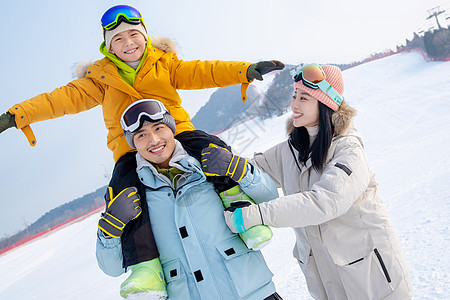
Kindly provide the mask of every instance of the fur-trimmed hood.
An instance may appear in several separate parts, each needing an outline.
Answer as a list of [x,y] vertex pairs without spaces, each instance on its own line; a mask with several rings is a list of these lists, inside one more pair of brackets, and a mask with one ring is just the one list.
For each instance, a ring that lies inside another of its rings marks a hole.
[[[337,135],[342,134],[346,130],[347,130],[350,125],[354,115],[356,114],[356,111],[350,106],[344,100],[341,105],[338,111],[337,111],[332,114],[332,123],[334,126],[334,133]],[[289,135],[294,131],[293,116],[288,118],[286,125],[286,133]]]
[[[178,54],[178,48],[175,42],[169,38],[165,37],[158,36],[149,38],[151,39],[151,44],[153,47],[165,52],[172,52]],[[74,66],[73,71],[73,77],[79,79],[85,77],[88,68],[93,62],[89,60],[85,60],[78,63]]]

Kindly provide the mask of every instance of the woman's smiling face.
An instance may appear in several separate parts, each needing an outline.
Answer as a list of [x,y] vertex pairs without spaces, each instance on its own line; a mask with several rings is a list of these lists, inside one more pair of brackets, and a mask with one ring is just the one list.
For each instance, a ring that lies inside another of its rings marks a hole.
[[312,127],[318,125],[319,121],[319,101],[310,95],[296,88],[295,92],[294,97],[291,103],[291,108],[293,112],[293,125],[296,127],[301,127],[303,126],[308,127]]

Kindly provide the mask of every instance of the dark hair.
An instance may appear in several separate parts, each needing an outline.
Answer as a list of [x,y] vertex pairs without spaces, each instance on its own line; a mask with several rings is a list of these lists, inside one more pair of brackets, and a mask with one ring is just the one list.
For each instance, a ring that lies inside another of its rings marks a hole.
[[309,146],[310,142],[309,135],[305,127],[295,127],[294,130],[289,137],[290,142],[299,153],[299,161],[305,163],[311,155],[312,167],[318,171],[322,171],[325,165],[326,158],[334,133],[334,127],[332,123],[332,115],[334,111],[319,101],[319,133],[310,148]]

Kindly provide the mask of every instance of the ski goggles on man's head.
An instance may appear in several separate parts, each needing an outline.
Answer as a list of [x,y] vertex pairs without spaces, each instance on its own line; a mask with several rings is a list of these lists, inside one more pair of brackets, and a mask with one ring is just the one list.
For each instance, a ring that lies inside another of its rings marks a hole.
[[101,19],[101,24],[104,30],[111,30],[115,28],[123,21],[133,24],[143,23],[143,19],[139,11],[134,8],[130,6],[124,5],[119,5],[111,8],[106,11],[103,15]]
[[309,64],[305,66],[298,70],[294,77],[295,82],[301,81],[306,86],[313,89],[319,89],[323,92],[339,105],[342,105],[343,98],[326,80],[326,76],[324,71],[319,64],[313,63],[314,64]]
[[141,125],[142,118],[148,118],[152,121],[159,121],[163,119],[164,114],[168,113],[167,109],[164,106],[160,101],[151,99],[144,99],[135,102],[126,109],[122,115],[120,122],[123,130],[133,132],[137,130]]

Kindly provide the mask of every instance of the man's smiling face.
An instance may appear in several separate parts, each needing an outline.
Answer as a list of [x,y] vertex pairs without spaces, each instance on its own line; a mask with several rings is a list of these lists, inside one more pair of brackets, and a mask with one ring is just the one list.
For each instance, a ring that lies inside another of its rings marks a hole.
[[166,125],[157,121],[156,123],[149,123],[145,125],[134,134],[133,139],[134,144],[137,150],[143,158],[156,165],[161,168],[169,168],[169,162],[175,149],[175,142],[172,130]]

